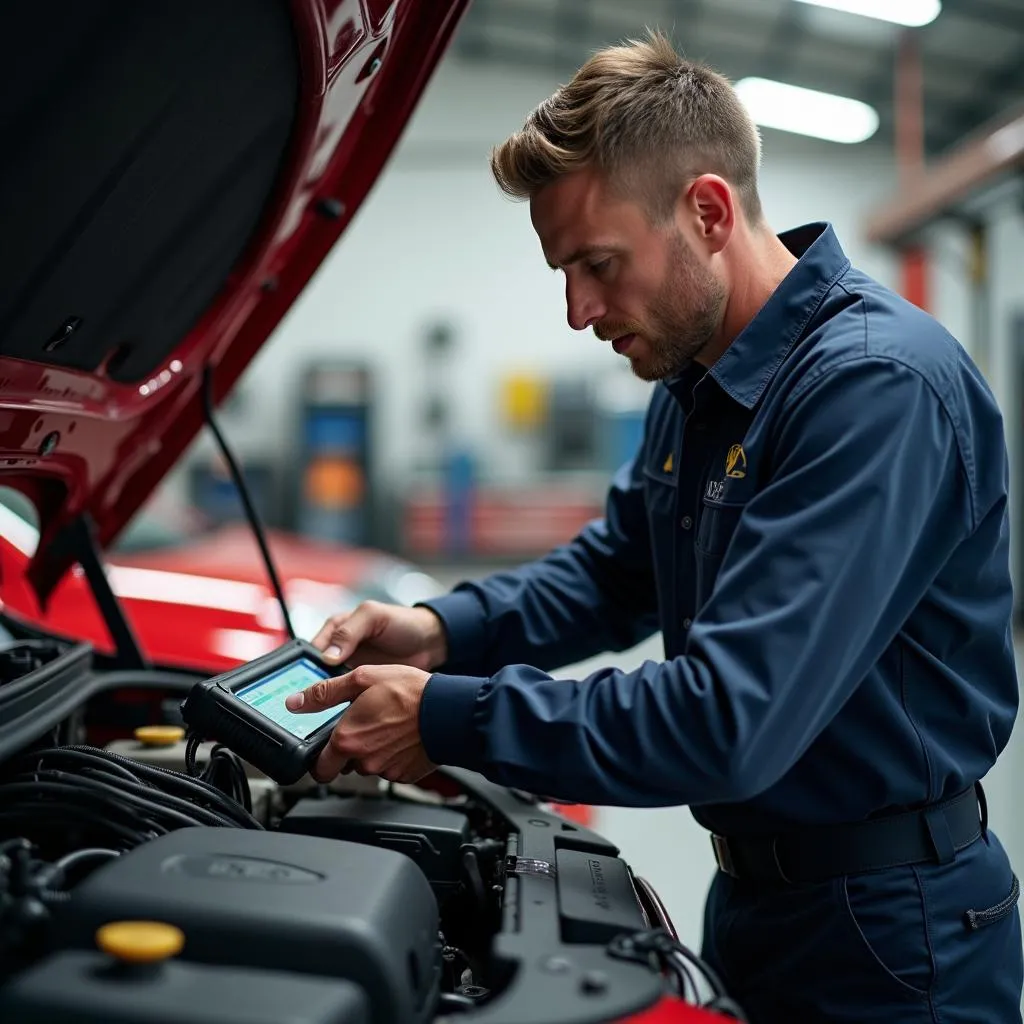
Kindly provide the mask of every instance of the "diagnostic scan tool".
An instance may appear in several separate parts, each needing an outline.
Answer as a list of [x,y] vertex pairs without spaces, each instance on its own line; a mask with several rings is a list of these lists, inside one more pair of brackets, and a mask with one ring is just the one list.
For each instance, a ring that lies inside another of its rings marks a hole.
[[291,713],[285,706],[285,698],[320,680],[343,674],[347,669],[322,663],[320,652],[306,641],[295,640],[256,660],[195,685],[181,705],[181,713],[193,736],[222,744],[281,785],[293,784],[309,771],[329,738],[334,726],[348,708],[350,701],[319,712]]

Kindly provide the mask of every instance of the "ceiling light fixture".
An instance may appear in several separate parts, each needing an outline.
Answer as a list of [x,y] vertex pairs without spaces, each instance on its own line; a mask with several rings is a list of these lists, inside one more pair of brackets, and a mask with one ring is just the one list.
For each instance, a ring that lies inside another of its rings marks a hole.
[[920,27],[928,24],[936,19],[942,10],[941,0],[798,0],[798,1],[862,16],[895,23],[907,27]]
[[857,100],[816,91],[761,78],[749,77],[736,83],[736,91],[755,123],[761,126],[845,144],[861,143],[871,137],[878,130],[879,118],[874,108]]

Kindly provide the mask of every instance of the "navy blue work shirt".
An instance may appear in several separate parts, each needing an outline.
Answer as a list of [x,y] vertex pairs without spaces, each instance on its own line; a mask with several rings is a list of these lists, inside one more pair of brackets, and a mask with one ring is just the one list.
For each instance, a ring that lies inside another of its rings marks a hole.
[[[700,823],[723,834],[755,833],[801,823],[845,822],[950,796],[985,775],[1008,740],[1019,700],[1011,630],[1007,459],[1000,411],[983,378],[959,344],[935,320],[851,266],[830,226],[816,223],[779,236],[799,260],[759,313],[709,371],[696,364],[654,389],[640,451],[611,484],[605,516],[545,558],[428,602],[445,623],[451,659],[426,685],[420,713],[421,736],[430,759],[479,771],[501,784],[584,803],[644,806],[689,804]],[[608,668],[581,680],[555,680],[545,672],[601,652],[628,648],[661,628],[666,657],[629,673]]]

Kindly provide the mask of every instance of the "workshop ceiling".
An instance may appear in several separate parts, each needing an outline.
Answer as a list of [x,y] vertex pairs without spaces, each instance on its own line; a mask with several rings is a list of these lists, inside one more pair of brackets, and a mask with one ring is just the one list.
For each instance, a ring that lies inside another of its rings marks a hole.
[[[463,59],[519,68],[533,67],[567,77],[594,49],[642,33],[645,25],[668,31],[683,54],[710,63],[734,80],[749,76],[759,76],[862,100],[876,108],[881,118],[879,137],[892,139],[895,58],[902,27],[793,0],[475,0],[455,41],[455,50]],[[923,59],[926,148],[931,155],[942,151],[992,118],[1024,101],[1024,0],[943,0],[943,11],[935,21],[915,31]]]

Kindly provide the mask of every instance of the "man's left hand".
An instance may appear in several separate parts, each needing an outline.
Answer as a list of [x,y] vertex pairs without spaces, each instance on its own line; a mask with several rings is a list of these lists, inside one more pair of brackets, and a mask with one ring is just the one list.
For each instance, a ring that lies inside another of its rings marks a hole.
[[286,700],[287,709],[300,713],[320,711],[349,701],[353,702],[334,729],[311,772],[320,783],[329,781],[342,771],[354,770],[363,775],[377,775],[394,782],[416,782],[437,767],[428,759],[420,738],[419,713],[422,696],[431,674],[408,666],[378,666],[364,665],[343,676],[321,681]]

